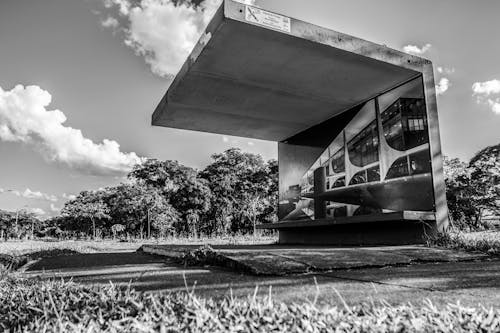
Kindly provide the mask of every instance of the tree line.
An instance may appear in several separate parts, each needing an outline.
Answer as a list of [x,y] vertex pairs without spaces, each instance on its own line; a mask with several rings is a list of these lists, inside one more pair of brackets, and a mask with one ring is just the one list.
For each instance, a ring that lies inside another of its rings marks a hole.
[[[9,238],[53,236],[62,237],[142,237],[187,236],[191,237],[254,233],[256,223],[269,223],[277,220],[278,190],[278,164],[276,160],[264,161],[261,156],[233,148],[212,156],[211,163],[201,171],[183,165],[175,161],[150,159],[134,168],[120,185],[92,191],[81,191],[76,198],[65,203],[60,215],[40,222],[34,214],[23,210],[15,212],[0,211],[0,237]],[[488,228],[491,222],[488,216],[500,217],[500,144],[482,149],[467,163],[456,158],[445,158],[444,171],[450,220],[455,228],[463,230],[476,230]]]
[[93,191],[82,191],[72,200],[65,203],[60,215],[50,220],[48,224],[52,226],[52,231],[62,236],[73,237],[81,235],[90,235],[94,237],[116,236],[144,237],[187,236],[191,237],[254,233],[256,223],[272,222],[276,220],[278,193],[278,165],[276,160],[264,161],[260,155],[243,152],[235,147],[222,153],[212,155],[211,163],[201,171],[183,165],[176,161],[150,159],[134,168],[127,176],[127,180],[118,185]]
[[479,152],[467,163],[457,158],[450,159],[445,157],[444,166],[444,171],[446,187],[446,194],[448,205],[450,221],[455,228],[462,230],[478,230],[490,228],[492,220],[498,222],[500,218],[500,144],[492,146],[486,147]]

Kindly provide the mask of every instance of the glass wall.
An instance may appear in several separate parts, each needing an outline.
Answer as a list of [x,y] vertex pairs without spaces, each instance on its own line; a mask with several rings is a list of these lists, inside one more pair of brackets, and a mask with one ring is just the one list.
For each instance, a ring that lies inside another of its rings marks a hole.
[[[329,218],[373,214],[395,211],[433,211],[434,204],[431,170],[431,159],[429,151],[428,125],[422,79],[420,77],[369,101],[363,106],[357,108],[356,114],[341,133],[335,134],[329,147],[319,154],[317,159],[299,180],[301,198],[293,210],[280,216],[280,220],[313,219],[317,216]],[[314,184],[324,184],[324,188],[314,188]],[[324,172],[313,172],[319,167],[324,168]],[[325,177],[320,180],[314,177]]]

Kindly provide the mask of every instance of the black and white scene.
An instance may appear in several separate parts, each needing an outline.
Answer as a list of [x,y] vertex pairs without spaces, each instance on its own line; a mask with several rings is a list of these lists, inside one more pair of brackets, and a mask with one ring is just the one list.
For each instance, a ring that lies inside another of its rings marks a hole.
[[496,332],[500,332],[500,45],[499,0],[451,0],[410,2],[405,0],[0,0],[0,332]]

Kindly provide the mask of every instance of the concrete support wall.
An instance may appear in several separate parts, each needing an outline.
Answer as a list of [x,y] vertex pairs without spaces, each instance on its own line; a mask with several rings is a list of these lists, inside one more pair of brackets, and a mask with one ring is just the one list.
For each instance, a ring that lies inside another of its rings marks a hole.
[[446,191],[444,179],[443,164],[443,159],[441,145],[436,95],[435,84],[432,63],[424,64],[422,73],[428,121],[428,126],[430,150],[432,163],[432,170],[434,194],[435,203],[436,219],[435,229],[431,233],[443,232],[447,230],[449,225],[448,210],[446,196]]
[[435,223],[428,223],[405,221],[397,221],[393,222],[389,222],[358,224],[352,224],[333,226],[329,227],[299,228],[281,229],[279,232],[279,244],[285,244],[333,245],[344,246],[356,245],[391,245],[420,244],[425,242],[427,235],[435,230]]

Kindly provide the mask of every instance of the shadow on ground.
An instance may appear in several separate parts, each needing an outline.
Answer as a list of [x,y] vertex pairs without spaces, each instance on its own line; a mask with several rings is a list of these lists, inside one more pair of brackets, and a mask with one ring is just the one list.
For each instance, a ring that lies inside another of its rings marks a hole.
[[500,304],[500,261],[494,260],[464,262],[430,263],[393,267],[362,269],[346,269],[327,272],[275,277],[246,275],[215,267],[184,267],[167,258],[138,252],[121,253],[109,253],[70,255],[43,259],[31,266],[25,273],[28,277],[45,279],[54,278],[72,279],[76,282],[91,285],[106,285],[112,283],[125,286],[129,284],[136,290],[145,292],[180,291],[195,287],[197,295],[217,298],[231,295],[237,296],[260,295],[266,295],[270,292],[276,300],[291,302],[300,302],[317,298],[320,304],[340,304],[339,294],[350,304],[384,300],[392,304],[420,302],[428,298],[438,305],[460,300],[462,304],[493,306]]

